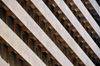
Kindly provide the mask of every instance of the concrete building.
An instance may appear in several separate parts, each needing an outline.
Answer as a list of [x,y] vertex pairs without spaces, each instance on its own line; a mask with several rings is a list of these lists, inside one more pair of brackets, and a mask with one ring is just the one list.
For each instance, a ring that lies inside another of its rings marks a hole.
[[100,66],[100,0],[0,0],[0,66]]

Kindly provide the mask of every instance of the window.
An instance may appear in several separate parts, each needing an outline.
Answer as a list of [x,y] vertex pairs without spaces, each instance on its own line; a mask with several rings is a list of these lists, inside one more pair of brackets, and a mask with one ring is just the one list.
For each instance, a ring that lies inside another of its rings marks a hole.
[[6,21],[6,12],[2,7],[0,10],[0,17],[5,23]]
[[50,57],[48,61],[48,66],[53,66],[53,61]]
[[70,34],[73,38],[73,31],[71,29]]
[[67,25],[66,24],[65,28],[68,32],[69,30],[69,26]]
[[28,13],[32,18],[33,16],[33,11],[31,7],[29,5],[28,9]]
[[21,59],[17,59],[17,66],[23,66],[23,61]]
[[56,37],[53,33],[52,38],[53,42],[56,43]]
[[63,26],[64,26],[64,20],[62,18],[60,21]]
[[19,2],[19,0],[16,1]]
[[8,25],[13,31],[14,27],[14,20],[10,15],[7,20],[8,20]]
[[56,63],[54,66],[58,66]]
[[78,62],[78,65],[76,66],[81,66]]
[[47,54],[44,52],[42,52],[42,59],[45,64],[47,64]]
[[69,51],[67,54],[69,60],[71,60],[71,55]]
[[73,58],[73,64],[76,66],[76,60],[77,59]]
[[32,39],[30,39],[30,47],[34,52],[34,40]]
[[40,26],[44,31],[45,29],[45,23],[42,21],[41,20]]
[[49,37],[51,36],[51,32],[49,28],[47,28],[46,32]]
[[50,6],[50,10],[52,11],[53,14],[54,12],[54,8],[51,4]]
[[34,20],[35,20],[38,25],[39,23],[39,17],[36,13],[34,16]]
[[58,48],[61,49],[61,43],[58,39],[57,44]]
[[1,56],[7,63],[7,46],[3,44],[2,46],[1,44]]
[[36,53],[41,59],[41,48],[42,47],[38,46],[36,48]]
[[57,11],[55,14],[55,15],[57,19],[59,19],[59,15]]
[[24,0],[21,2],[21,6],[26,10],[26,1]]
[[18,24],[16,24],[15,27],[15,31],[18,36],[21,37],[21,26]]
[[68,0],[64,0],[65,4],[67,1]]
[[66,57],[67,50],[66,52],[66,47],[63,46],[63,52],[65,55]]
[[48,0],[44,0],[44,2],[48,7]]
[[23,33],[23,40],[28,46],[28,34],[25,30]]
[[12,52],[10,52],[9,55],[9,62],[11,66],[15,66],[15,54]]
[[75,36],[75,41],[78,42],[78,38],[79,37]]

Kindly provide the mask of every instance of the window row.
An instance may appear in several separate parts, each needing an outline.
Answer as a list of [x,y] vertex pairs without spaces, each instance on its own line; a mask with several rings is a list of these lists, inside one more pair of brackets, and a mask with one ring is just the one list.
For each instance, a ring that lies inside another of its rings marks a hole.
[[[70,22],[65,16],[62,11],[59,8],[55,2],[52,2],[52,1],[51,2],[47,0],[43,0],[45,4],[48,6],[48,7],[60,22],[70,34],[73,38],[80,45],[81,48],[85,47],[84,48],[88,46],[87,43],[85,42],[85,45],[84,46],[82,42],[84,42],[83,38],[81,37],[81,35],[80,36],[76,29],[73,26]],[[94,36],[93,34],[91,35],[92,32],[96,32],[93,30],[93,28],[88,28],[88,30],[87,30],[87,27],[91,27],[87,21],[84,21],[85,19],[83,15],[80,15],[81,13],[72,0],[67,0],[68,1],[64,0],[69,7],[76,16],[79,16],[78,19],[80,19],[79,21],[82,23],[82,25],[84,25],[85,28],[86,28],[87,31],[92,37],[94,39],[93,36]],[[91,58],[97,57],[94,53],[93,54],[91,54]],[[97,45],[100,46],[99,44],[99,37],[97,41]],[[83,49],[86,52],[87,50],[92,51],[92,50],[87,49],[86,51]],[[95,37],[98,35],[95,33]],[[88,56],[90,56],[90,54],[87,54]],[[96,61],[93,61],[94,63],[96,63]],[[77,13],[74,12],[77,11]],[[93,40],[96,41],[96,40]],[[49,2],[47,3],[47,2]],[[93,56],[93,55],[95,55]],[[47,5],[48,4],[48,5]],[[82,22],[81,22],[82,21]],[[99,61],[98,62],[99,62]]]
[[[0,10],[4,11],[2,13],[6,16],[1,16],[0,18],[14,31],[25,43],[26,44],[31,48],[31,50],[35,52],[40,58],[42,60],[47,64],[51,64],[49,62],[48,53],[45,53],[48,52],[45,48],[45,51],[47,52],[43,52],[44,50],[42,52],[42,48],[43,50],[44,48],[40,42],[29,32],[31,31],[27,31],[29,30],[16,18],[13,14],[9,14],[9,11],[7,11],[3,8],[0,9]],[[54,60],[52,61],[54,63],[49,66],[53,66],[51,65],[55,66],[60,66],[60,64],[55,60],[52,59],[54,57],[51,55],[52,58],[50,59]],[[44,30],[45,29],[44,26],[44,22],[47,22],[45,19],[43,23],[42,21],[41,24],[40,23],[42,29]],[[37,17],[36,15],[35,18],[37,18]],[[35,20],[37,21],[38,19]],[[56,63],[54,62],[55,61],[56,61]],[[47,25],[49,25],[48,23]]]
[[1,39],[0,46],[0,55],[6,62],[10,64],[10,66],[26,66],[24,65],[30,66],[25,60],[24,61],[22,57],[21,57],[16,53],[15,52],[11,47],[7,46],[7,43],[2,40]]
[[[99,42],[96,42],[96,40],[94,40],[94,38],[99,37],[96,32],[95,34],[94,35],[96,36],[92,36],[91,33],[93,34],[93,32],[95,32],[94,30],[86,19],[82,14],[81,12],[77,7],[73,1],[71,0],[72,1],[67,1],[67,3],[66,3],[74,14],[80,22],[82,25],[86,30],[92,38],[96,43],[98,46],[99,48],[100,46]],[[83,1],[88,4],[86,5],[88,6],[85,6],[89,8],[93,6],[88,2],[90,1]],[[97,12],[93,9],[92,9],[90,13],[92,12],[93,13]],[[89,7],[89,5],[90,5],[90,6]],[[97,38],[97,40],[98,40],[98,39]]]
[[[27,10],[28,8],[27,8],[28,6],[31,6],[30,8],[32,9],[29,9],[29,10],[32,10],[30,11],[31,12],[31,15],[30,15],[30,13],[28,13],[44,31],[44,32],[46,32],[47,35],[52,39],[53,42],[58,46],[58,48],[62,50],[61,41],[62,39],[59,34],[53,29],[53,27],[51,27],[47,20],[42,15],[40,12],[39,13],[35,6],[34,6],[34,8],[32,7],[32,5],[28,5],[26,1],[24,3],[26,3],[26,9],[24,8],[28,12]],[[56,16],[59,19],[59,17],[62,17],[63,16],[62,11],[55,12]],[[59,15],[61,13],[62,15]],[[68,52],[65,52],[65,54]],[[20,3],[20,2],[19,2]],[[22,6],[23,7],[23,6]],[[53,11],[53,10],[52,10]],[[32,15],[32,16],[31,15]],[[63,23],[62,24],[63,24]],[[72,61],[72,60],[71,61]]]

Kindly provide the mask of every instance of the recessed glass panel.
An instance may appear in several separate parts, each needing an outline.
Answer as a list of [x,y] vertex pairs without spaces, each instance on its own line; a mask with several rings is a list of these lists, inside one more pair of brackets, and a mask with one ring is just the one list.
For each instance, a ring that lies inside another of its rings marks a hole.
[[5,45],[1,45],[1,56],[6,62],[7,60],[7,46]]
[[7,18],[8,21],[8,25],[13,31],[14,27],[14,19],[10,16]]
[[18,36],[21,37],[21,26],[18,24],[16,24],[15,27],[15,31]]
[[42,59],[45,64],[47,64],[47,55],[44,51],[42,54]]
[[10,52],[9,55],[9,62],[11,66],[15,66],[15,54],[12,52]]

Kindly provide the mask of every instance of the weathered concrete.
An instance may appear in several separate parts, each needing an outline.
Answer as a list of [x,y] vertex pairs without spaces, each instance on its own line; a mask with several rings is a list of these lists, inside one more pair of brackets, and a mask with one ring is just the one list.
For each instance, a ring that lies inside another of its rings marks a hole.
[[0,66],[11,66],[1,58],[1,55],[0,57]]
[[[40,0],[37,1],[37,0],[31,0],[38,9],[44,16],[54,28],[61,36],[65,41],[71,48],[76,54],[83,61],[84,64],[88,66],[94,66],[94,64],[91,62],[91,60],[87,57],[87,55],[82,51],[82,49],[78,46],[78,44],[73,40],[73,38],[69,35],[69,33],[65,30],[65,28],[60,24],[60,22],[56,19],[56,17],[52,14],[52,12],[47,8],[47,6],[43,3],[43,1]],[[57,0],[58,2],[61,2]],[[61,0],[62,1],[62,0]],[[39,1],[39,2],[38,1]],[[61,4],[61,3],[60,3]],[[64,6],[63,6],[64,7]],[[84,57],[83,57],[84,56]]]
[[89,0],[92,5],[96,11],[99,15],[100,17],[100,7],[96,1],[97,0]]
[[[100,37],[100,28],[99,26],[91,15],[88,11],[84,5],[80,0],[73,0],[77,7],[79,8],[79,10],[82,12],[83,15],[85,16],[85,17],[89,23]],[[100,12],[100,11],[99,12]],[[99,55],[100,56],[100,55]],[[99,58],[100,58],[100,57]]]
[[67,66],[65,65],[69,66],[73,66],[73,65],[67,58],[58,48],[51,40],[43,31],[36,23],[37,22],[33,22],[35,21],[26,13],[28,12],[24,12],[26,11],[16,2],[18,1],[12,0],[8,1],[6,0],[2,0],[8,7],[19,19],[19,21],[20,19],[22,23],[30,30],[33,35],[34,33],[34,36],[43,44],[41,45],[45,45],[44,46],[54,57],[62,66]]
[[[79,21],[78,21],[74,15],[66,5],[64,2],[65,1],[59,0],[54,0],[60,8],[70,21],[79,33],[87,43],[98,57],[100,58],[100,49],[99,48],[93,40],[82,26]],[[77,4],[78,5],[82,4],[78,1],[80,0],[77,0],[77,2],[75,1]],[[81,9],[84,11],[85,9]],[[92,20],[94,18],[89,19]],[[98,27],[97,29],[99,30]],[[80,7],[82,8],[82,6]],[[85,14],[85,13],[84,12],[84,14]],[[94,23],[94,25],[95,25],[95,24]]]
[[[41,61],[39,57],[25,44],[12,30],[0,19],[0,35],[11,47],[17,51],[17,53],[18,53],[32,66],[47,66],[42,62],[44,61]],[[37,61],[38,61],[38,62],[37,63]],[[1,65],[0,64],[0,66],[1,66]]]

